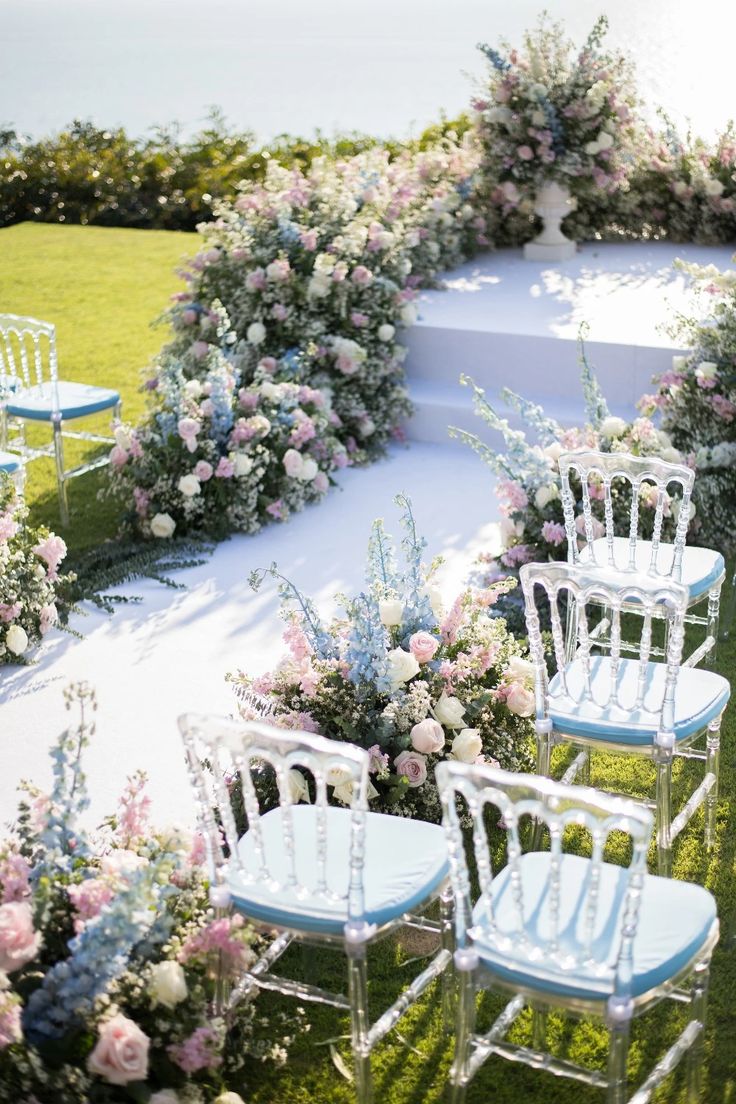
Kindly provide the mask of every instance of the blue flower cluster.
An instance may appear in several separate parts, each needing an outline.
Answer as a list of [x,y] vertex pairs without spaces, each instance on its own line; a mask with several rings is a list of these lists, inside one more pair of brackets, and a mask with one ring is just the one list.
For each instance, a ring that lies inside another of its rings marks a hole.
[[500,72],[505,72],[511,68],[511,64],[495,49],[486,43],[480,43],[476,46],[485,56],[496,69]]

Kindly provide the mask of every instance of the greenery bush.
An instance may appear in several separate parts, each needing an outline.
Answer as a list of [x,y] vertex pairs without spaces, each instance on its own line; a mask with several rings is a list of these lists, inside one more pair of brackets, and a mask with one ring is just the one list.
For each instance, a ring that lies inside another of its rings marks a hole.
[[156,127],[148,137],[133,138],[122,128],[108,130],[78,119],[60,132],[35,141],[18,135],[11,127],[0,128],[0,228],[27,220],[47,222],[192,231],[198,222],[212,218],[212,201],[234,195],[237,183],[263,179],[269,160],[305,171],[316,156],[350,157],[380,144],[394,156],[406,148],[424,149],[437,143],[450,130],[461,136],[471,124],[467,115],[451,121],[444,118],[407,143],[353,133],[328,139],[318,131],[312,139],[283,134],[262,146],[251,131],[230,129],[220,109],[212,109],[204,127],[190,138],[184,138],[177,124]]

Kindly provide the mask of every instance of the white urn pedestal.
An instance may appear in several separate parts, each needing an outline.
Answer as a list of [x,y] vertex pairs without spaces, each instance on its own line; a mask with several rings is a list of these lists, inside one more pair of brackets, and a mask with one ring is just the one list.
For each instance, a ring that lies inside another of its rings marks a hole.
[[577,208],[577,201],[570,195],[569,190],[556,181],[549,181],[539,188],[535,201],[535,211],[543,221],[543,229],[535,239],[524,246],[524,256],[527,260],[551,262],[569,260],[576,255],[576,243],[563,234],[560,225],[564,218]]

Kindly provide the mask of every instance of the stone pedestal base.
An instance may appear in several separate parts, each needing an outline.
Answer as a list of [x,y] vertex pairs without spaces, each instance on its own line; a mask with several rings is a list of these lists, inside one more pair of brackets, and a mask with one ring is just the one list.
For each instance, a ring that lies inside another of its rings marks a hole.
[[544,243],[537,241],[528,242],[524,246],[524,258],[528,260],[546,262],[557,262],[571,259],[576,255],[577,249],[575,242],[568,240],[557,243]]

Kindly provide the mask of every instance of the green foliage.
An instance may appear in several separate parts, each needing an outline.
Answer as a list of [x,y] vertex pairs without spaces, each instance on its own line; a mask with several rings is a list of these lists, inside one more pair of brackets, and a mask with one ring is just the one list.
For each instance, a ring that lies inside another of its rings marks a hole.
[[305,169],[319,156],[347,158],[377,145],[385,145],[394,157],[406,148],[426,149],[452,130],[461,136],[471,125],[467,115],[453,121],[442,118],[408,143],[355,133],[328,138],[318,131],[311,138],[282,134],[263,146],[252,132],[231,130],[221,110],[213,108],[204,127],[189,139],[183,138],[177,124],[155,127],[147,137],[133,138],[122,128],[106,130],[89,121],[75,120],[64,130],[37,140],[19,136],[12,128],[0,129],[0,227],[28,220],[89,225],[185,230],[193,230],[199,222],[211,218],[212,201],[232,195],[240,181],[263,179],[269,159],[289,167]]

